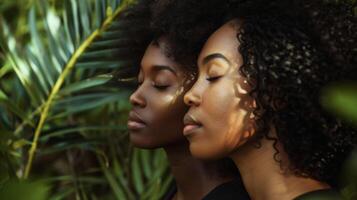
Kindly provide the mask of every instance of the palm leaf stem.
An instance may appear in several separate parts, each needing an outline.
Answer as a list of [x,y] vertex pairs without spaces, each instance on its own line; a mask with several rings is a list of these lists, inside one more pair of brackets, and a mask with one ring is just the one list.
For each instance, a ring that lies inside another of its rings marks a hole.
[[123,4],[115,10],[114,14],[109,15],[100,28],[97,29],[87,38],[84,41],[74,53],[67,64],[54,85],[48,98],[44,105],[43,109],[41,113],[39,122],[35,130],[34,136],[31,147],[28,152],[28,161],[27,161],[23,178],[27,179],[30,173],[33,161],[37,147],[39,138],[43,127],[48,115],[51,106],[54,99],[59,91],[67,76],[71,71],[74,67],[78,59],[83,53],[90,45],[102,32],[106,30],[113,21],[119,14],[126,4]]

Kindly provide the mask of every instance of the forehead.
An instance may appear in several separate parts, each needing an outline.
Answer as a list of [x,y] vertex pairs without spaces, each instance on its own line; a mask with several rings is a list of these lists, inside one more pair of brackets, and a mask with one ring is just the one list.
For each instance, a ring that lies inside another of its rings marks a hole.
[[233,61],[238,55],[238,49],[239,43],[237,37],[237,30],[238,26],[236,21],[229,21],[214,32],[208,39],[204,45],[201,52],[199,56],[198,63],[200,65],[205,57],[211,54],[218,53],[222,54],[230,60]]
[[165,41],[164,40],[160,40],[156,43],[151,42],[147,48],[141,61],[141,69],[145,69],[150,68],[155,65],[162,65],[169,66],[179,71],[179,67],[177,63],[175,62],[165,54],[166,48],[169,48]]

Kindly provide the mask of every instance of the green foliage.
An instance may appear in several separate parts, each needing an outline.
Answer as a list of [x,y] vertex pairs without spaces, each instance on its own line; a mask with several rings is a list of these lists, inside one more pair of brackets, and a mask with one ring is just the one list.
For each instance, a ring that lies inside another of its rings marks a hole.
[[[128,88],[107,84],[113,70],[130,66],[131,61],[127,56],[127,50],[134,38],[124,38],[132,24],[131,19],[120,19],[120,12],[132,1],[128,0],[89,0],[85,1],[67,0],[62,2],[59,7],[52,1],[39,0],[34,4],[29,2],[23,6],[30,8],[25,17],[20,16],[21,19],[27,18],[26,27],[20,27],[25,33],[21,34],[13,33],[14,22],[5,16],[0,16],[1,32],[0,44],[4,63],[0,70],[0,182],[9,186],[16,184],[25,190],[32,185],[39,190],[39,195],[45,195],[42,185],[20,182],[16,183],[9,181],[15,178],[24,179],[35,176],[45,177],[47,185],[52,185],[48,199],[138,199],[156,199],[163,195],[172,180],[168,173],[166,159],[162,151],[149,151],[133,149],[129,144],[126,128],[127,113],[129,109],[128,97],[131,92]],[[28,39],[23,39],[22,35],[28,35]],[[38,195],[37,199],[45,198]],[[0,193],[1,198],[6,193]]]
[[20,181],[13,180],[9,181],[0,187],[0,196],[2,199],[15,200],[44,200],[48,199],[49,187],[45,182],[41,182],[37,181],[38,182]]
[[322,103],[327,109],[348,121],[350,121],[355,124],[357,125],[357,83],[356,83],[350,82],[352,83],[341,83],[333,85],[328,87],[323,91],[322,98]]

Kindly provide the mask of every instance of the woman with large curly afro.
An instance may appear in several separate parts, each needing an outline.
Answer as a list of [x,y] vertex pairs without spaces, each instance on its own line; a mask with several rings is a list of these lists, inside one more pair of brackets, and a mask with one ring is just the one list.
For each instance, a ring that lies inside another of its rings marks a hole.
[[[328,188],[336,187],[338,178],[343,162],[357,143],[357,132],[344,121],[324,111],[320,103],[320,92],[325,86],[340,80],[356,80],[356,17],[353,13],[356,6],[349,1],[345,1],[324,13],[331,4],[313,3],[302,1],[231,0],[227,1],[210,0],[202,1],[168,1],[167,8],[155,16],[156,32],[165,32],[173,48],[167,53],[179,62],[187,57],[197,58],[199,76],[195,84],[185,96],[185,103],[191,107],[184,119],[184,134],[190,142],[190,150],[194,156],[207,159],[229,156],[234,160],[242,175],[244,184],[252,199],[292,199],[298,197],[313,195],[319,190],[330,196],[338,195]],[[186,66],[195,66],[195,63],[186,63]]]

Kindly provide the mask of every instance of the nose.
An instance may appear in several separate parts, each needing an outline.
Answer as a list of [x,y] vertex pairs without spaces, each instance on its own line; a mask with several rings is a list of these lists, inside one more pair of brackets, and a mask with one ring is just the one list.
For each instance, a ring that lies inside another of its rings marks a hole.
[[184,95],[184,103],[189,106],[198,106],[201,102],[201,97],[198,91],[198,89],[195,83],[192,88]]
[[141,92],[140,88],[139,86],[130,97],[129,99],[130,103],[134,106],[144,107],[146,106],[146,102],[144,97],[143,96]]

